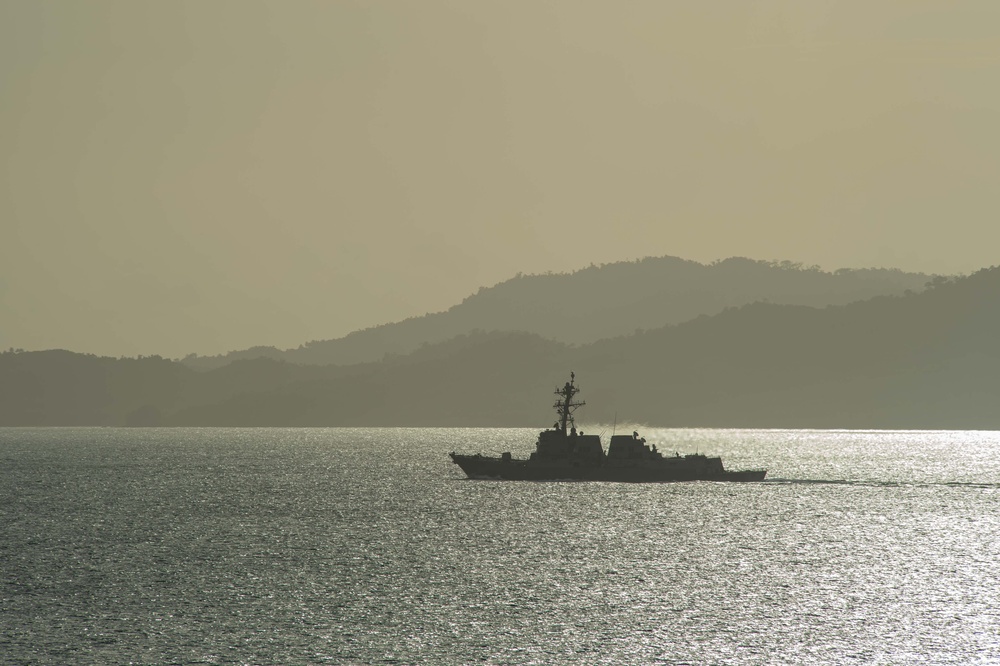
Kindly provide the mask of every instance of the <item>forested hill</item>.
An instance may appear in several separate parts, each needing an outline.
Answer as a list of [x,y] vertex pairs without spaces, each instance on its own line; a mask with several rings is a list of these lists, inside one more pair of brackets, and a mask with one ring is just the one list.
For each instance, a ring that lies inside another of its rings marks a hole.
[[611,389],[606,408],[595,401],[594,418],[608,420],[614,412],[633,411],[654,424],[684,426],[779,427],[813,428],[1000,429],[1000,269],[994,267],[954,281],[938,281],[926,292],[899,297],[880,297],[843,306],[820,308],[756,304],[675,326],[581,348],[577,367],[588,368],[592,383]]
[[758,301],[819,307],[920,290],[932,277],[889,269],[843,269],[830,273],[790,262],[765,262],[736,257],[706,265],[673,257],[661,257],[589,267],[570,274],[521,275],[476,293],[446,311],[362,330],[338,339],[311,342],[291,351],[262,346],[213,357],[188,356],[183,363],[197,369],[215,368],[235,360],[263,357],[303,364],[347,364],[380,360],[386,354],[406,354],[426,343],[437,343],[471,331],[524,331],[562,342],[579,344],[684,322],[704,314],[715,314],[727,307],[739,306]]
[[549,426],[552,391],[574,369],[588,405],[578,413],[582,423],[621,420],[657,426],[998,429],[1000,419],[1000,269],[992,268],[953,281],[939,280],[925,292],[879,297],[842,306],[816,307],[755,303],[678,324],[574,347],[525,333],[473,333],[380,362],[340,366],[304,366],[264,359],[238,362],[201,373],[162,358],[108,359],[56,351],[0,354],[0,425],[102,425],[337,426]]

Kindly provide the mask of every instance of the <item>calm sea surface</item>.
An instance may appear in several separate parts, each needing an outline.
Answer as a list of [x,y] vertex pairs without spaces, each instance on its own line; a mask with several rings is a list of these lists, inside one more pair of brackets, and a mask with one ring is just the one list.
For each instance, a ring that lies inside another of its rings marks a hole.
[[975,664],[1000,663],[1000,432],[657,430],[642,433],[661,450],[721,454],[728,468],[768,467],[769,481],[758,484],[691,483],[654,485],[469,481],[447,457],[448,451],[525,454],[533,448],[535,430],[413,429],[0,429],[0,664],[146,663],[151,664]]

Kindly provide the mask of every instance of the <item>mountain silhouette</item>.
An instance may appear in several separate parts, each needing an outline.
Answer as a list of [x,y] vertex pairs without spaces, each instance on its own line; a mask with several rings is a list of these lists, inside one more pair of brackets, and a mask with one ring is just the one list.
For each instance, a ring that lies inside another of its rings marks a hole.
[[1000,427],[1000,268],[989,268],[959,279],[936,278],[925,291],[822,307],[761,303],[732,307],[682,323],[573,346],[524,332],[473,332],[375,362],[321,366],[302,365],[271,359],[244,360],[203,372],[161,358],[107,359],[60,351],[0,354],[0,425],[429,426],[549,426],[551,392],[570,370],[575,370],[588,404],[579,414],[581,423],[609,423],[615,419],[670,427],[757,427],[994,429]]
[[387,354],[408,354],[423,344],[441,342],[472,331],[524,331],[571,344],[584,344],[607,338],[683,322],[704,314],[716,314],[725,308],[761,301],[819,307],[923,289],[930,276],[889,269],[843,269],[830,273],[791,262],[767,262],[735,257],[707,265],[670,256],[593,266],[568,274],[520,275],[489,288],[484,288],[448,310],[357,331],[338,339],[308,342],[296,349],[284,350],[262,346],[210,357],[190,355],[182,361],[193,369],[212,369],[233,361],[264,357],[301,364],[348,364],[380,360]]

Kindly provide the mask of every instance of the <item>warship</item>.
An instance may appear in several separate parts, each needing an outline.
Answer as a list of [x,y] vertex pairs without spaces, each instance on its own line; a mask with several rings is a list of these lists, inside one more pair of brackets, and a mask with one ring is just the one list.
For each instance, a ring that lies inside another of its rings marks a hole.
[[575,383],[575,373],[571,372],[570,381],[554,392],[560,399],[553,405],[559,417],[553,427],[539,433],[536,449],[528,459],[513,458],[510,452],[504,452],[499,457],[450,453],[451,459],[472,479],[552,481],[568,480],[631,482],[723,481],[740,482],[763,481],[767,470],[760,469],[729,471],[724,468],[721,458],[698,453],[683,455],[677,454],[665,456],[636,432],[629,435],[612,435],[606,453],[599,435],[588,435],[576,430],[573,413],[586,402],[574,400],[580,389]]

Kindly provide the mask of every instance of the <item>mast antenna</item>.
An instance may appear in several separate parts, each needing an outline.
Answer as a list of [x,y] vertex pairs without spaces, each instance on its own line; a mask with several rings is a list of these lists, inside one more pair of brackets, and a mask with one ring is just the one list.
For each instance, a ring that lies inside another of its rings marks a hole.
[[567,434],[567,427],[575,431],[575,425],[573,417],[573,412],[579,407],[585,405],[584,401],[573,402],[573,397],[581,390],[575,384],[575,372],[571,372],[571,381],[565,383],[564,387],[555,389],[555,394],[560,396],[560,400],[555,403],[554,407],[559,417],[558,428],[563,434]]

